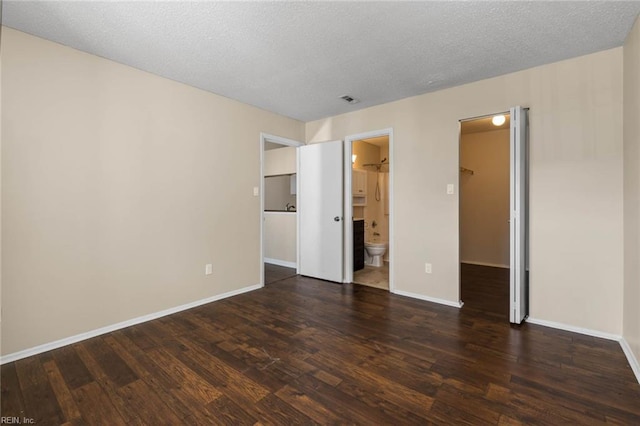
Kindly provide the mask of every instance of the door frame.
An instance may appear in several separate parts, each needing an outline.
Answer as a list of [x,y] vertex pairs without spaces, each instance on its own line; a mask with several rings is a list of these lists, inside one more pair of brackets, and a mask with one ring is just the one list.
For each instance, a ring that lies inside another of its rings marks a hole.
[[528,319],[529,313],[529,142],[529,108],[518,106],[510,108],[510,188],[511,192],[510,209],[510,293],[511,300],[510,313],[510,322],[514,324],[520,324]]
[[[259,141],[260,153],[260,184],[259,188],[260,208],[260,254],[260,287],[265,287],[264,264],[264,207],[265,203],[264,196],[265,179],[264,174],[264,152],[265,142],[270,142],[278,144],[297,148],[306,144],[305,143],[291,139],[261,132]],[[300,261],[299,256],[299,244],[300,226],[298,213],[296,215],[296,271],[298,274]],[[300,169],[299,155],[299,151],[296,149],[296,174]]]
[[385,136],[389,137],[389,186],[388,190],[389,198],[389,239],[388,243],[389,257],[389,292],[395,293],[395,267],[394,220],[394,169],[395,165],[394,156],[394,143],[393,128],[387,128],[379,130],[372,131],[351,135],[345,137],[344,174],[344,194],[345,198],[344,203],[345,208],[344,219],[344,283],[353,283],[353,209],[352,186],[352,162],[353,142],[363,139]]
[[[458,151],[457,178],[458,226],[458,281],[459,285],[458,290],[458,298],[461,302],[461,306],[465,303],[461,298],[462,289],[461,272],[461,241],[462,237],[461,226],[461,216],[460,212],[461,200],[460,173],[459,170],[462,166],[461,161],[461,156],[462,148],[461,144],[462,132],[462,123],[495,116],[496,115],[509,115],[511,121],[511,109],[507,110],[458,120]],[[528,262],[529,244],[530,243],[528,230],[529,214],[529,190],[527,182],[525,196],[525,206],[527,221],[525,237],[526,253],[524,265],[525,271],[528,275],[529,266]],[[511,185],[511,180],[513,161],[513,156],[511,152],[511,141],[513,129],[511,123],[509,129],[510,135],[509,146],[510,154],[509,158],[510,178],[510,187]],[[510,298],[508,302],[509,314],[508,321],[511,321],[512,302],[511,298],[513,290],[512,291],[511,276],[510,279],[509,288]],[[509,245],[510,257],[512,252],[512,231],[510,222],[509,227]],[[526,181],[530,181],[530,168],[527,166],[525,174]],[[510,194],[509,213],[509,218],[511,218],[512,200],[512,194]],[[522,107],[528,113],[529,107]],[[529,286],[526,293],[530,292]],[[527,125],[527,133],[530,131]]]

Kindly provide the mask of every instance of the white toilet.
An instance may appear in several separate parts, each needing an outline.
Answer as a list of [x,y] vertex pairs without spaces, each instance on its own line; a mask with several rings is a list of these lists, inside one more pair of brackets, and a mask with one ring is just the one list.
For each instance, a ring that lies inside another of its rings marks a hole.
[[367,264],[375,267],[379,267],[383,266],[383,257],[386,251],[387,246],[386,242],[375,239],[374,240],[365,242],[365,250],[368,256],[365,262]]

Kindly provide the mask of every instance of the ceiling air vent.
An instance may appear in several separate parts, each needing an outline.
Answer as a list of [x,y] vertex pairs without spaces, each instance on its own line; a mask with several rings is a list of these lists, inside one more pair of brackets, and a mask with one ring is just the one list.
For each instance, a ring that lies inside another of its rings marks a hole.
[[348,95],[345,95],[340,97],[340,98],[350,104],[355,104],[360,102],[360,100]]

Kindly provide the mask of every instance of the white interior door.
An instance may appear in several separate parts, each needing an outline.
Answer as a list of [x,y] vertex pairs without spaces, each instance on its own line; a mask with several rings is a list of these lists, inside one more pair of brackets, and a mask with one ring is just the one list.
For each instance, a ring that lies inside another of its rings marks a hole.
[[528,230],[528,119],[527,110],[519,106],[510,109],[511,130],[510,139],[510,304],[510,319],[512,323],[520,324],[528,315]]
[[343,276],[343,148],[342,141],[334,141],[303,146],[299,148],[299,159],[298,182],[299,187],[298,206],[300,233],[300,257],[299,262],[300,274],[330,281],[343,282]]

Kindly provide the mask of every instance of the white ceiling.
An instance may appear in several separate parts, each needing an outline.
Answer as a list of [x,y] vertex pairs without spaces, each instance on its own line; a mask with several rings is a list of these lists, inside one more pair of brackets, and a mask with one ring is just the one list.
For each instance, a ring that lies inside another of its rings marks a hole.
[[[2,20],[4,25],[268,110],[304,121],[317,119],[622,45],[640,9],[640,2],[595,1],[563,2],[538,1],[400,2],[135,2],[53,1],[38,2],[3,0]],[[360,103],[351,106],[338,98],[346,94],[361,99]]]

